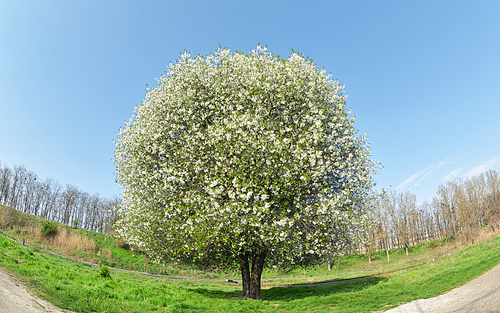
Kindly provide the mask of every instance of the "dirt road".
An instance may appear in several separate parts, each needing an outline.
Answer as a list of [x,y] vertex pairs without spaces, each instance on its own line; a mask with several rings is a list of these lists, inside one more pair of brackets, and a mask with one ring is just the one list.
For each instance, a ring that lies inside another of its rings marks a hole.
[[34,313],[32,312],[41,313],[52,312],[57,313],[70,312],[56,307],[52,304],[46,301],[34,296],[26,290],[26,288],[15,280],[13,276],[4,269],[0,268],[0,313]]
[[479,277],[460,287],[454,289],[445,294],[433,298],[416,300],[406,304],[387,311],[385,313],[420,313],[424,312],[455,313],[463,313],[467,312],[474,313],[496,313],[500,312],[500,264]]

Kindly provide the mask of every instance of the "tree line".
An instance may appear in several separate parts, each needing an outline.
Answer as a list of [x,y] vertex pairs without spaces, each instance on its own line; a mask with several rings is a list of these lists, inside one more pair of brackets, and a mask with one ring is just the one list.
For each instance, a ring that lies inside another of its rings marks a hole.
[[[407,252],[408,247],[424,242],[455,236],[459,233],[487,225],[494,227],[500,220],[500,174],[496,171],[490,170],[477,176],[456,179],[440,185],[434,198],[421,204],[417,204],[416,196],[409,191],[398,192],[390,189],[377,193],[373,193],[367,207],[367,216],[365,226],[358,234],[357,252],[367,254],[370,261],[373,252],[385,250],[390,261],[389,249],[404,248]],[[23,166],[16,165],[12,168],[0,163],[0,203],[23,212],[75,227],[103,233],[113,230],[113,225],[117,218],[116,208],[122,201],[117,195],[110,199],[102,197],[98,194],[89,194],[70,184],[63,186],[50,178],[41,179]]]
[[358,252],[366,253],[371,261],[370,257],[373,252],[385,250],[390,261],[389,249],[398,248],[405,248],[408,255],[408,247],[423,242],[450,237],[455,237],[461,233],[487,225],[494,227],[500,220],[500,174],[492,169],[477,176],[455,179],[439,186],[435,197],[430,201],[417,205],[416,196],[409,191],[399,192],[390,189],[372,195],[371,200],[368,205],[366,226],[359,236]]
[[117,216],[115,207],[122,201],[116,196],[110,199],[102,197],[98,194],[90,194],[70,184],[63,186],[50,178],[41,179],[34,173],[27,170],[24,166],[16,165],[12,168],[0,163],[0,203],[23,212],[75,227],[97,232],[105,233],[112,230],[112,226]]

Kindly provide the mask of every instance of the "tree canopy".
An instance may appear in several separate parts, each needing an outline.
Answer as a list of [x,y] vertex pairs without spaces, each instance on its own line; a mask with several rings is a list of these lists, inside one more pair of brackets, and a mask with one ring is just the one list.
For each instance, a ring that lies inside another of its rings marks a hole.
[[378,163],[370,159],[370,150],[365,137],[359,135],[354,126],[354,118],[346,108],[344,88],[323,69],[319,70],[311,60],[295,52],[285,59],[268,52],[266,47],[259,46],[248,54],[220,48],[210,55],[193,57],[185,52],[158,81],[158,87],[148,90],[145,99],[119,133],[115,151],[116,177],[123,189],[123,204],[120,210],[121,218],[117,225],[119,234],[157,260],[190,262],[204,267],[239,266],[242,272],[243,296],[260,299],[260,277],[263,265],[287,267],[305,264],[309,260],[331,257],[349,245],[355,225],[362,219],[364,202],[373,185],[372,175]]

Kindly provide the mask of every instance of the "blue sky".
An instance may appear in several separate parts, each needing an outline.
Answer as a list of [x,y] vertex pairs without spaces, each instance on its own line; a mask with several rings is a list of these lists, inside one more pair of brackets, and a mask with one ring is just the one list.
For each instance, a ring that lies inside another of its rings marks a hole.
[[420,202],[432,199],[439,185],[455,178],[476,175],[489,169],[500,170],[500,1],[146,1],[34,1],[0,0],[0,161],[8,166],[23,165],[42,178],[50,177],[62,184],[72,184],[83,190],[107,197],[120,192],[114,180],[113,143],[117,132],[144,98],[146,86],[156,87],[156,80],[184,50],[205,55],[215,50],[219,45],[246,52],[260,43],[268,45],[269,51],[287,57],[293,49],[311,57],[319,67],[323,67],[347,87],[348,105],[357,117],[356,125],[361,133],[367,132],[374,157],[380,160],[385,168],[375,178],[379,188],[391,186],[398,191],[411,190]]

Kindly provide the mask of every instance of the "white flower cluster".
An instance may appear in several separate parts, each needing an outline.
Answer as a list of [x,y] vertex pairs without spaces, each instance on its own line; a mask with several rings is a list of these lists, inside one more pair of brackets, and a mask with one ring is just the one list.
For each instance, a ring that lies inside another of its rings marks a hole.
[[344,87],[309,60],[294,52],[287,60],[273,55],[264,47],[259,46],[248,55],[220,48],[214,54],[194,57],[185,52],[158,82],[158,87],[149,91],[129,122],[120,130],[115,150],[116,176],[123,189],[122,219],[117,223],[119,233],[129,241],[140,246],[158,259],[216,259],[225,262],[233,256],[263,248],[270,251],[268,258],[271,263],[295,262],[299,255],[331,255],[350,240],[349,225],[361,216],[362,204],[373,184],[371,176],[378,164],[370,159],[370,150],[365,137],[358,135],[354,127],[354,119],[346,109]]

